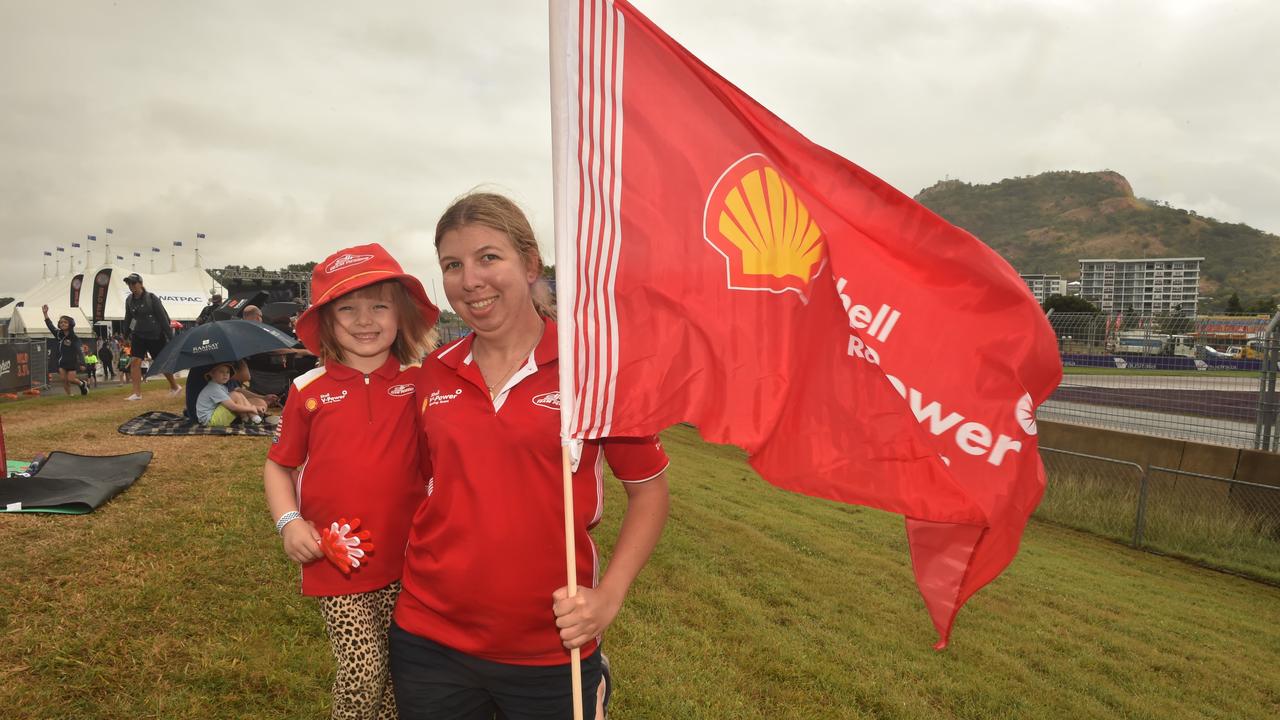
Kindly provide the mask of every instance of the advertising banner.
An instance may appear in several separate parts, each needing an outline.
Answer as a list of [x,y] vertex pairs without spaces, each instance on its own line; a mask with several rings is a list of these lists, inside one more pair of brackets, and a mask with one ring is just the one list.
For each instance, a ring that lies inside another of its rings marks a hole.
[[109,268],[104,268],[97,273],[94,279],[92,310],[92,322],[100,322],[104,320],[108,289],[112,270]]
[[83,280],[83,274],[77,274],[71,279],[69,305],[74,308],[79,306],[79,302]]

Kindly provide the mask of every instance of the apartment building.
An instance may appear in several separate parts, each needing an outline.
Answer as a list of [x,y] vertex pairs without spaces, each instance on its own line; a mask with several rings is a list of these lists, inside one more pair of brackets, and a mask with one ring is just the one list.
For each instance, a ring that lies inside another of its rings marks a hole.
[[1036,300],[1042,304],[1052,295],[1066,295],[1068,291],[1068,284],[1060,275],[1036,274],[1020,274],[1020,276],[1028,286]]
[[1080,259],[1080,296],[1098,306],[1103,312],[1141,315],[1168,314],[1195,316],[1198,308],[1198,287],[1202,258]]

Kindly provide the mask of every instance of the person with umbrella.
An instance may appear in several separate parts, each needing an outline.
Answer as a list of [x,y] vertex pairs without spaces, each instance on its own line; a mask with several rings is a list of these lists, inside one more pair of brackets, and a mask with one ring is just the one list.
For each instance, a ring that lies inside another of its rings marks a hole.
[[[204,375],[220,362],[232,364],[232,380],[247,381],[247,370],[240,367],[240,360],[258,354],[291,347],[296,341],[292,336],[271,326],[244,320],[233,319],[210,322],[184,331],[165,347],[153,360],[148,375],[160,373],[171,374],[186,369],[193,370],[188,376],[186,415],[193,421],[197,421],[197,400],[207,381]],[[259,396],[241,391],[252,403]],[[258,398],[270,402],[270,396]],[[231,385],[227,391],[237,389]]]
[[[134,272],[123,279],[131,293],[125,300],[125,311],[124,324],[130,336],[130,371],[133,393],[125,399],[131,401],[141,400],[142,362],[149,354],[154,362],[173,336],[170,319],[162,302],[156,295],[146,290],[141,276]],[[165,372],[165,377],[169,383],[171,396],[176,396],[182,389],[171,372]]]
[[228,384],[234,370],[232,363],[218,363],[205,373],[204,377],[208,382],[198,395],[196,406],[196,417],[201,424],[213,427],[227,427],[237,419],[250,424],[261,424],[267,407],[263,400],[252,400],[238,390],[229,389]]

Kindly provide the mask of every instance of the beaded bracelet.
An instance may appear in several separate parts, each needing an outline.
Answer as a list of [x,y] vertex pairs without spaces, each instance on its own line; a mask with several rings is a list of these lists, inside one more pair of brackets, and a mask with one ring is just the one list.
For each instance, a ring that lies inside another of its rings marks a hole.
[[292,521],[301,519],[301,514],[297,511],[290,511],[283,514],[276,522],[276,530],[278,534],[282,534],[284,527]]

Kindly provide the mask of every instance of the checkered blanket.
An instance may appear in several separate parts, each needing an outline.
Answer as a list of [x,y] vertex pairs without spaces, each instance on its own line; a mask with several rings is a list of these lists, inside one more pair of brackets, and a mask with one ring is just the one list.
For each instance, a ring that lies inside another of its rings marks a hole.
[[220,435],[271,436],[274,432],[274,427],[263,425],[242,425],[238,424],[228,427],[211,427],[192,422],[180,415],[159,411],[150,411],[127,421],[118,428],[118,432],[128,435]]

